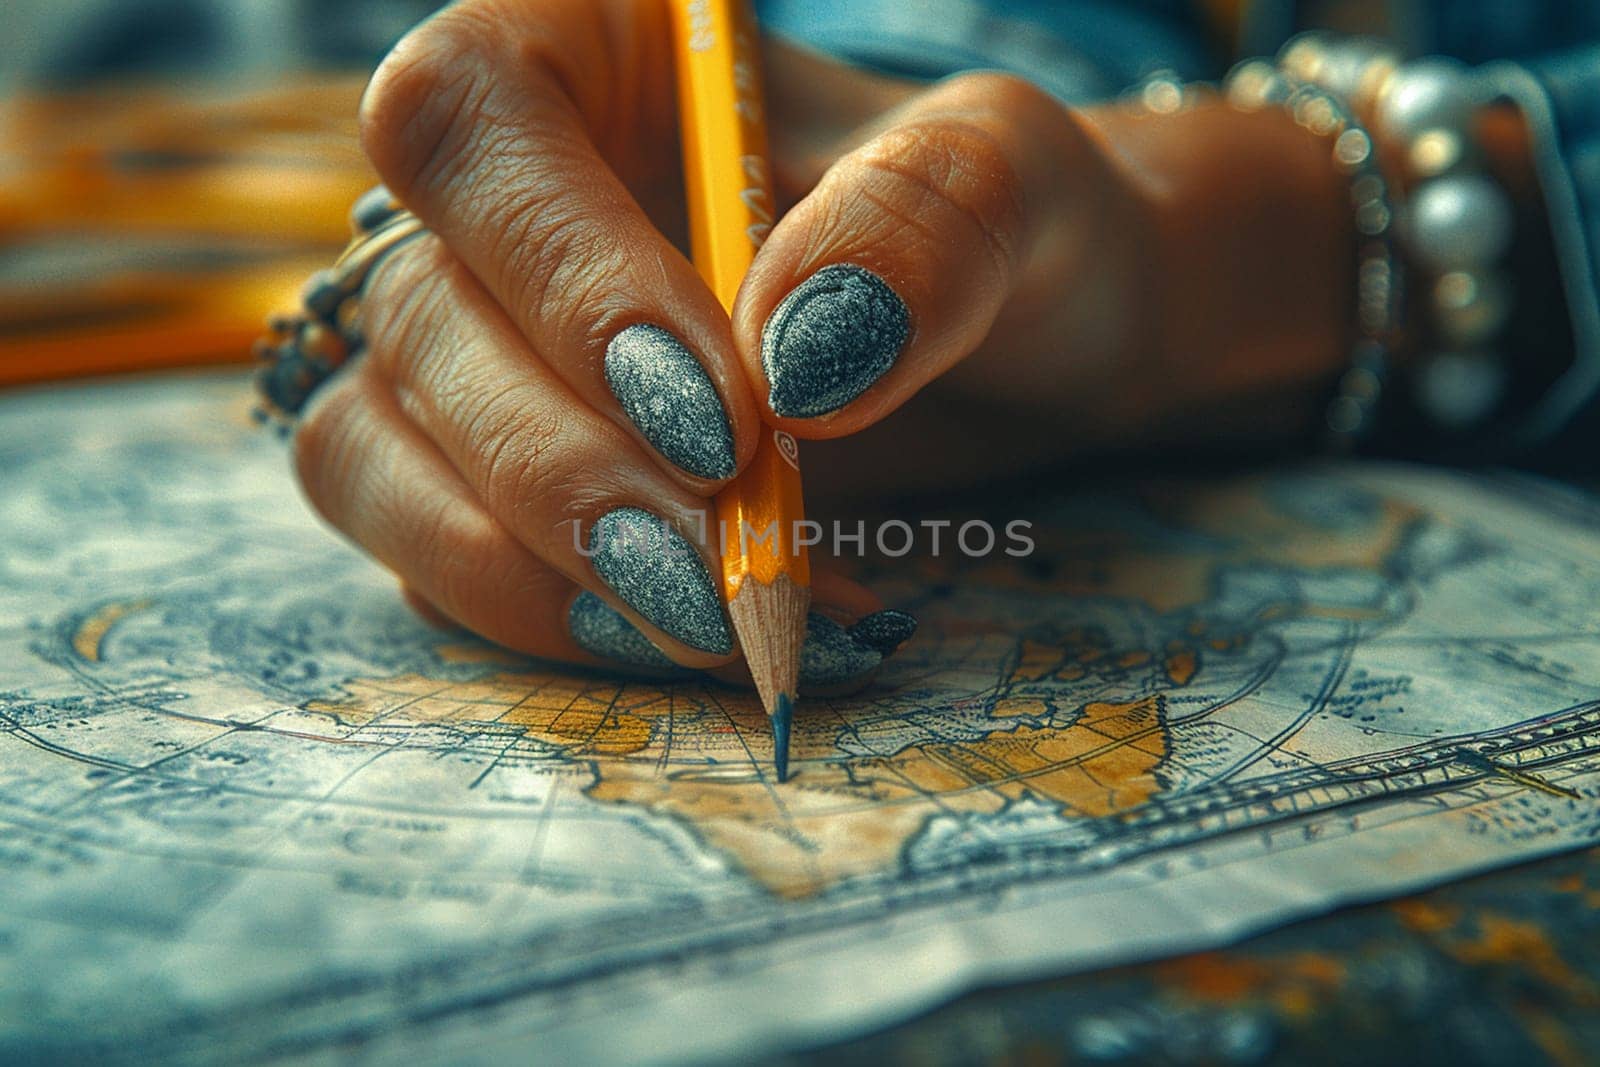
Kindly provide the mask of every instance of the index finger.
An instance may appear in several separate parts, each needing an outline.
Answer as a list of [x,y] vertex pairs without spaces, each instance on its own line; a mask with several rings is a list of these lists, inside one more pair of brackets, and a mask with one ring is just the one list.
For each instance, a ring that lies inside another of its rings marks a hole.
[[470,0],[447,9],[409,34],[379,68],[362,103],[365,148],[390,189],[439,236],[482,282],[542,359],[586,402],[648,445],[681,482],[704,493],[732,476],[753,451],[760,416],[737,359],[726,314],[687,260],[655,228],[595,143],[594,130],[618,141],[607,146],[619,160],[668,155],[676,168],[676,153],[660,129],[672,129],[669,40],[659,4],[630,5],[627,27],[609,26],[603,5],[576,2],[531,4],[500,0]]

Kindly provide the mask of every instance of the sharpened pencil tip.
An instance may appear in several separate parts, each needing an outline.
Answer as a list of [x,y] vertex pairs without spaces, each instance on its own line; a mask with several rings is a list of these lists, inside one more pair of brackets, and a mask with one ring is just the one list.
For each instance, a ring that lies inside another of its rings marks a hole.
[[788,774],[788,756],[793,706],[792,699],[788,694],[780,693],[776,698],[775,705],[770,717],[774,740],[774,758],[778,783],[786,781]]

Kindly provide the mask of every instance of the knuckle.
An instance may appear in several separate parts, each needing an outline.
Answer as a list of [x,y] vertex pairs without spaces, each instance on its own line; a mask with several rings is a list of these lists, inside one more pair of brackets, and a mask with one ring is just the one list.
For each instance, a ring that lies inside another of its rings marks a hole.
[[580,420],[554,410],[553,406],[544,406],[530,419],[527,411],[488,433],[485,442],[484,493],[491,512],[504,517],[508,526],[523,533],[534,544],[562,555],[577,544],[583,522],[611,506],[619,496],[615,473],[593,459],[618,453],[624,443],[607,439],[607,431],[582,425]]
[[358,429],[355,414],[355,390],[350,382],[334,382],[324,387],[327,394],[309,409],[295,428],[292,443],[295,472],[308,500],[327,521],[342,529],[347,496],[353,492],[353,480],[357,473]]
[[517,576],[519,557],[517,546],[491,518],[475,508],[462,508],[455,498],[419,487],[408,491],[399,486],[387,497],[392,513],[382,518],[393,530],[401,531],[402,555],[415,572],[424,575],[430,599],[445,607],[451,616],[462,619],[479,631],[498,632],[507,620],[508,593],[512,604],[525,611],[535,607],[526,599],[518,599],[509,584]]
[[553,404],[531,404],[507,390],[481,405],[467,421],[467,437],[482,457],[479,491],[492,513],[503,516],[512,528],[535,533],[558,526],[570,512],[571,501],[584,476],[576,459],[579,453],[568,417]]
[[479,613],[476,603],[481,602],[482,575],[487,565],[480,538],[473,536],[469,517],[448,497],[425,498],[419,493],[412,497],[397,496],[397,505],[403,513],[393,518],[408,531],[409,550],[428,575],[437,599],[461,617],[468,618]]
[[391,189],[402,196],[446,172],[470,139],[487,102],[493,79],[484,75],[493,69],[494,38],[467,7],[448,8],[407,34],[382,61],[363,95],[359,116],[363,147]]
[[376,373],[403,386],[414,386],[424,371],[422,354],[438,347],[438,338],[450,335],[442,319],[452,313],[449,293],[450,273],[454,267],[442,243],[430,234],[394,251],[370,279],[362,298],[361,311],[366,360]]
[[525,616],[534,615],[545,606],[526,593],[527,580],[518,581],[517,567],[508,562],[505,549],[498,539],[478,538],[467,550],[458,551],[442,564],[441,582],[446,600],[463,618],[473,621],[481,632],[496,634],[516,633],[527,628]]
[[1062,106],[1058,100],[1036,84],[1017,75],[996,71],[975,71],[961,74],[947,80],[942,87],[957,99],[1002,118],[1017,119],[1043,112],[1059,112]]
[[994,133],[970,121],[943,119],[904,125],[884,134],[864,149],[859,162],[878,180],[862,183],[865,188],[881,187],[873,199],[878,209],[890,211],[899,220],[931,234],[947,233],[952,224],[974,233],[999,268],[1008,269],[1017,261],[1025,211],[1022,183],[1005,146]]
[[543,643],[541,638],[555,612],[558,594],[542,568],[532,567],[522,549],[493,529],[474,529],[452,554],[440,560],[435,580],[438,597],[454,616],[463,620],[475,631],[501,643],[537,652]]
[[554,326],[557,335],[595,342],[595,320],[604,316],[608,300],[625,268],[626,255],[614,236],[614,228],[589,204],[583,202],[568,180],[546,172],[523,184],[524,193],[514,199],[515,205],[497,236],[494,257],[501,267],[498,291],[508,293],[532,320]]
[[981,116],[983,124],[1004,134],[1011,143],[1034,146],[1049,160],[1048,169],[1052,175],[1071,175],[1085,167],[1095,166],[1100,154],[1087,128],[1064,102],[1028,79],[1002,72],[968,72],[948,80],[941,87],[950,94],[951,101],[970,113]]

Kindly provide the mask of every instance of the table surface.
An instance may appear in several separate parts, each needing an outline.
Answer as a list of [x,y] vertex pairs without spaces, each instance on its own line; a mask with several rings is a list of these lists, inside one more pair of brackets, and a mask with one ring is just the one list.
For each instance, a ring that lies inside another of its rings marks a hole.
[[1258,935],[1231,948],[972,993],[933,1012],[877,1034],[773,1062],[777,1064],[1045,1064],[1061,1062],[1180,1064],[1332,1063],[1581,1064],[1600,1062],[1600,847],[1496,871],[1395,901],[1347,909]]

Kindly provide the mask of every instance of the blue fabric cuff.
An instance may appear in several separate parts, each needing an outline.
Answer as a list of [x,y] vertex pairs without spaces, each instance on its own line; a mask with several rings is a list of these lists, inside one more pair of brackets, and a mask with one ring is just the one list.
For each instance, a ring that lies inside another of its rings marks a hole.
[[764,30],[855,64],[884,72],[929,80],[972,69],[1002,70],[1024,77],[1070,104],[1081,104],[1114,96],[1156,69],[1172,69],[1185,79],[1208,77],[1215,63],[1205,50],[1201,31],[1188,5],[1178,0],[1087,0],[1071,4],[1040,0],[921,0],[911,5],[900,0],[756,0]]
[[1496,62],[1479,69],[1490,91],[1511,100],[1524,114],[1533,144],[1535,165],[1549,217],[1576,349],[1571,367],[1535,407],[1524,426],[1524,444],[1536,444],[1554,437],[1600,395],[1600,48],[1589,46],[1545,59],[1520,63]]

